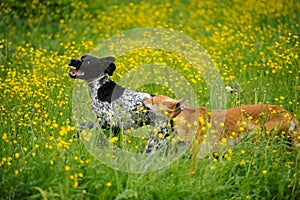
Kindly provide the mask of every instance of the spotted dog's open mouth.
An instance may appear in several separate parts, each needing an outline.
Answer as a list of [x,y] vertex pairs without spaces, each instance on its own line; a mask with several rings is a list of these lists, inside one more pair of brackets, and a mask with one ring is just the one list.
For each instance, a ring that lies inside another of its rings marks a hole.
[[71,68],[70,70],[69,68],[69,74],[71,78],[76,78],[78,76],[83,76],[84,74],[84,72],[76,69]]
[[84,72],[79,70],[80,67],[82,63],[82,61],[77,59],[72,59],[70,63],[69,62],[69,66],[75,67],[77,69],[72,68],[68,70],[70,71],[68,71],[71,78],[74,78],[79,77],[84,75]]

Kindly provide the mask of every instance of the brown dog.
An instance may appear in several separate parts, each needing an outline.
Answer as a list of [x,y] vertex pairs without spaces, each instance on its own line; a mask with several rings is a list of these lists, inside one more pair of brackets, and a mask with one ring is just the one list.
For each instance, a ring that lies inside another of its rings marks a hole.
[[300,147],[300,130],[298,121],[293,117],[291,113],[280,107],[275,105],[252,105],[240,106],[224,110],[216,110],[208,111],[203,107],[193,108],[184,102],[164,96],[153,96],[155,97],[145,99],[144,102],[147,107],[154,112],[167,117],[176,131],[185,135],[190,136],[190,142],[192,141],[192,137],[195,137],[196,141],[199,145],[201,150],[201,145],[207,143],[207,141],[214,145],[218,146],[224,143],[231,146],[235,144],[237,140],[243,137],[250,131],[259,131],[264,130],[268,133],[273,131],[277,134],[275,135],[284,137],[284,133],[288,132],[287,137],[289,142],[294,145]]

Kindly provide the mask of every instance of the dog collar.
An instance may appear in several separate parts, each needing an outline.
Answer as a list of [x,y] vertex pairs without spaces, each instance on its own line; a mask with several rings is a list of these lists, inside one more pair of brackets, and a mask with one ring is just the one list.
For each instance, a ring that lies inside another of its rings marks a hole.
[[184,108],[179,108],[174,114],[171,118],[172,119],[176,118],[185,108],[183,107]]
[[103,75],[94,80],[91,81],[87,83],[88,85],[93,83],[105,77],[107,74],[103,74]]

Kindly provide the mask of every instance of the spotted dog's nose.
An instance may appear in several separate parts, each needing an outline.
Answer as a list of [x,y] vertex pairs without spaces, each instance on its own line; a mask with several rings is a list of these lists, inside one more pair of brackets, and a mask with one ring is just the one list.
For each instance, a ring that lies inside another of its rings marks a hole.
[[70,64],[69,62],[69,66],[72,66],[77,68],[75,69],[79,69],[82,63],[81,60],[75,59],[71,59]]

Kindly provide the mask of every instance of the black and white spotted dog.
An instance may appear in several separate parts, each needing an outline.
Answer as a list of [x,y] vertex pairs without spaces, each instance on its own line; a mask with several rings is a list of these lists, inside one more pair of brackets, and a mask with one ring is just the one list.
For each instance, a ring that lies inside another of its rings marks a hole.
[[[115,58],[111,57],[106,57],[100,59],[89,55],[81,56],[81,59],[72,59],[69,65],[76,68],[69,69],[69,74],[71,78],[76,78],[86,80],[88,87],[90,96],[92,100],[92,107],[98,118],[103,129],[111,129],[116,134],[122,129],[136,128],[145,125],[151,125],[159,128],[158,129],[157,133],[150,133],[149,140],[147,141],[146,152],[150,152],[154,148],[159,148],[164,144],[166,136],[169,136],[168,121],[167,119],[157,116],[152,112],[148,112],[149,108],[146,107],[143,102],[145,98],[150,98],[152,95],[145,93],[136,92],[122,87],[111,80],[110,77],[116,69],[115,63],[114,65]],[[158,137],[158,133],[162,134],[162,137]]]

